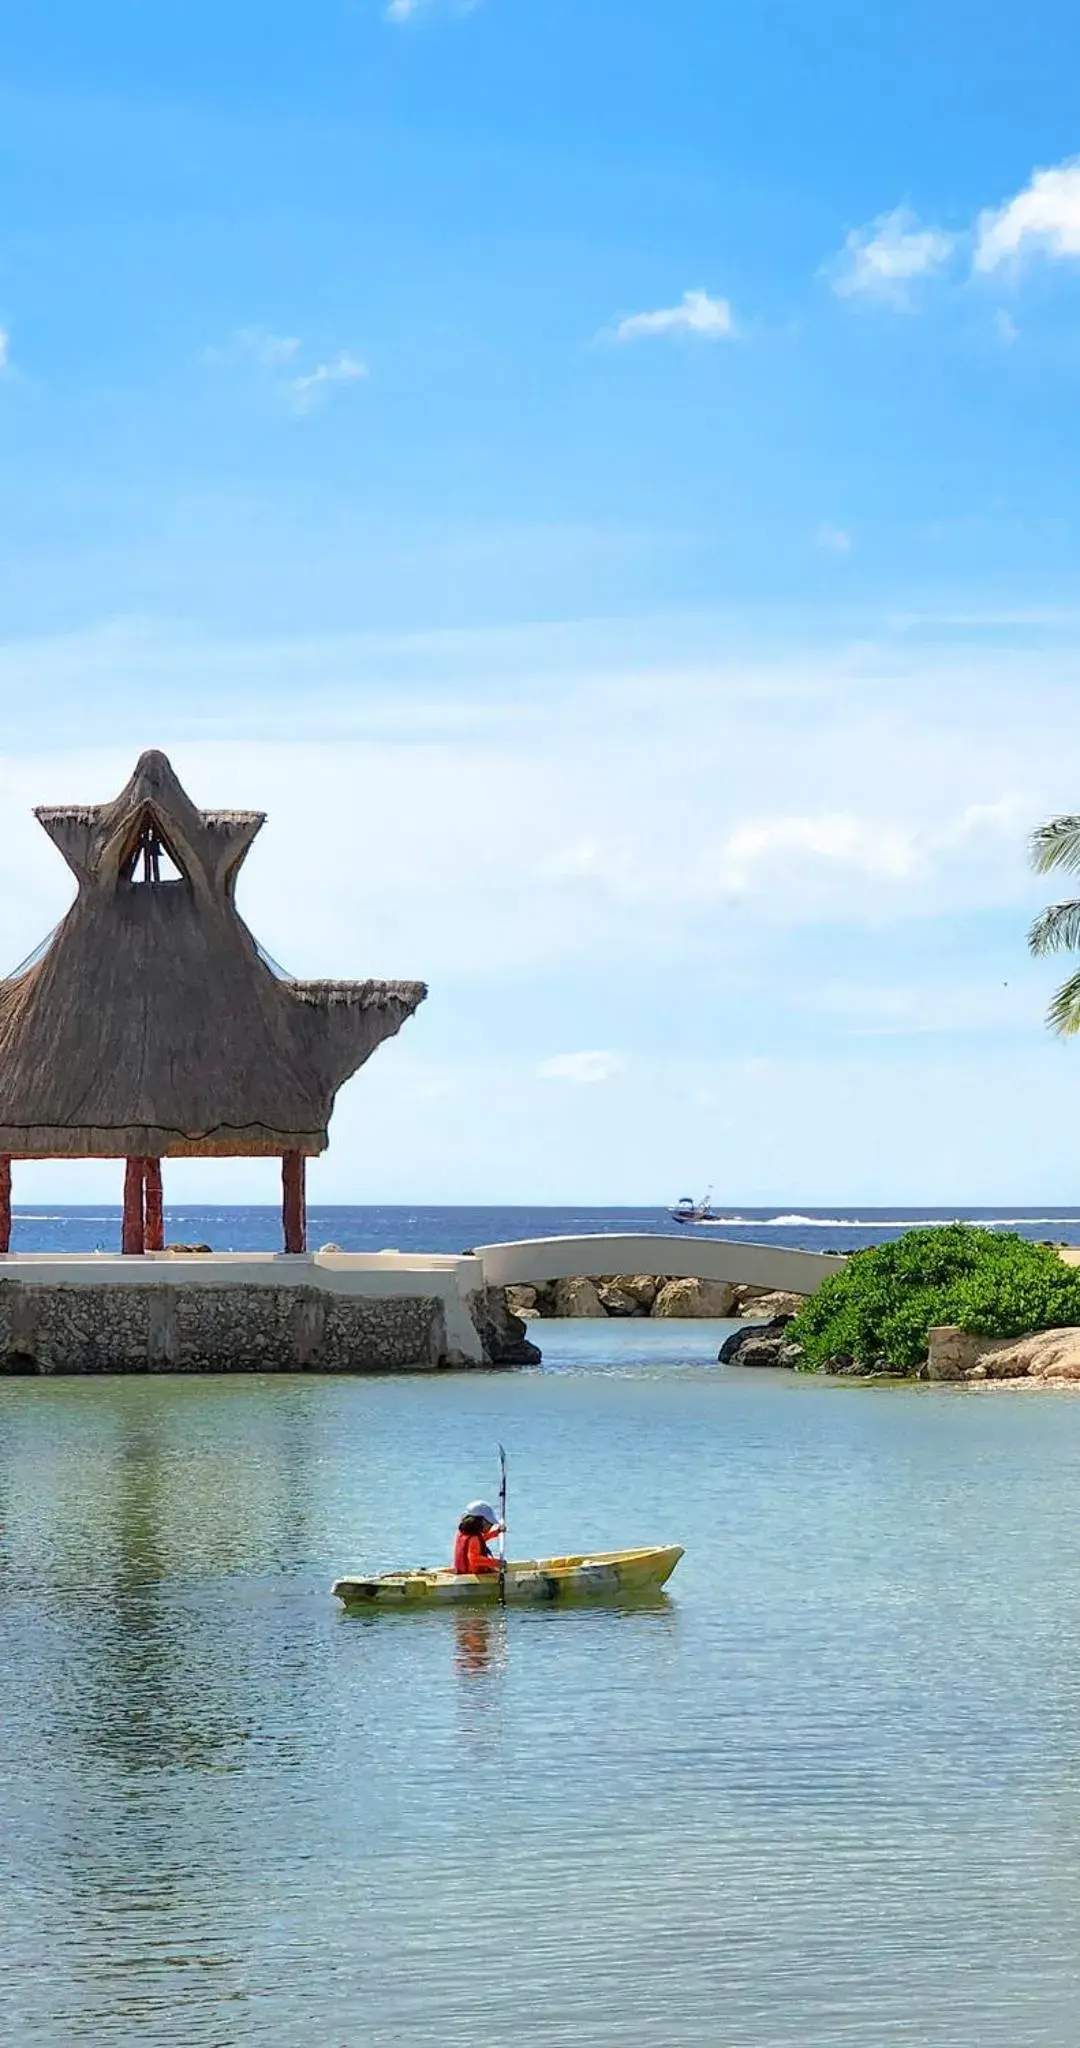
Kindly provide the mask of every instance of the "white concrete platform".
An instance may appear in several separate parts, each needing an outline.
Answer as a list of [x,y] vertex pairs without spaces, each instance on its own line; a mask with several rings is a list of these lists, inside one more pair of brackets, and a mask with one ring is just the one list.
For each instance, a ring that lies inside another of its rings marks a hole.
[[333,1294],[383,1300],[417,1296],[442,1302],[448,1343],[470,1362],[480,1362],[480,1344],[467,1299],[485,1285],[482,1262],[474,1255],[405,1254],[388,1251],[375,1254],[315,1252],[300,1254],[248,1252],[160,1253],[126,1256],[116,1253],[24,1253],[0,1255],[0,1279],[18,1280],[23,1286],[55,1286],[274,1287],[293,1285]]

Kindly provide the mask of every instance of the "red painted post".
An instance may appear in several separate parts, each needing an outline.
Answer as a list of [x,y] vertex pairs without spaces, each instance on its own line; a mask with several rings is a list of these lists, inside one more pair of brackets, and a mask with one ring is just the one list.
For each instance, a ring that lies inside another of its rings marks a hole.
[[299,1152],[289,1152],[282,1157],[283,1216],[284,1249],[288,1253],[302,1253],[306,1251],[307,1239],[305,1176],[306,1164],[304,1155]]
[[145,1159],[140,1157],[126,1159],[121,1252],[128,1255],[142,1255],[145,1247],[144,1189],[146,1165]]
[[11,1188],[12,1176],[10,1156],[0,1154],[0,1253],[7,1254],[10,1250],[11,1220]]
[[145,1163],[145,1251],[150,1252],[161,1252],[165,1249],[164,1235],[162,1168],[160,1158],[148,1158]]

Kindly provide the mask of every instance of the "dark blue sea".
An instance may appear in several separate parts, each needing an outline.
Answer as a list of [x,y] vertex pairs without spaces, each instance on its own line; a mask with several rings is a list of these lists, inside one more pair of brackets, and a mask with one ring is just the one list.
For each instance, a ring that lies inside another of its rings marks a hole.
[[[309,1212],[309,1242],[313,1248],[332,1242],[347,1251],[460,1252],[478,1245],[531,1237],[609,1232],[637,1232],[787,1245],[815,1251],[847,1251],[894,1238],[913,1226],[961,1220],[1039,1240],[1080,1243],[1080,1205],[1028,1209],[1008,1205],[961,1208],[838,1208],[719,1206],[712,1225],[678,1226],[665,1208],[510,1206],[313,1206]],[[101,1205],[15,1208],[11,1250],[66,1252],[120,1249],[120,1206]],[[220,1252],[280,1249],[280,1213],[272,1206],[166,1206],[166,1234],[168,1243],[206,1243]]]

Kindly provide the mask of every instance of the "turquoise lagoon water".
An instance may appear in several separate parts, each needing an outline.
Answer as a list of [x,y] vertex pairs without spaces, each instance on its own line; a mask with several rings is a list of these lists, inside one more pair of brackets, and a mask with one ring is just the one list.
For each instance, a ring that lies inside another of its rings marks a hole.
[[[1073,2048],[1080,1965],[1080,1404],[1069,1395],[846,1387],[716,1368],[716,1325],[546,1325],[547,1368],[526,1375],[0,1382],[0,2038],[26,2048],[356,2048],[622,2044],[627,2048],[909,2048]],[[496,1440],[510,1448],[515,1551],[680,1539],[688,1548],[667,1600],[647,1609],[347,1619],[327,1595],[340,1569],[442,1558],[463,1499],[494,1488]]]

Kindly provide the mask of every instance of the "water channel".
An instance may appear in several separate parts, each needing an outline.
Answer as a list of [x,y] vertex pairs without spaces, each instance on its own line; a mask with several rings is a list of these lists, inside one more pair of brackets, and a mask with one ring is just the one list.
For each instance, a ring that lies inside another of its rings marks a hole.
[[[0,1384],[0,1819],[0,2036],[28,2048],[390,2048],[593,2044],[640,2048],[1072,2047],[1080,1964],[1080,1400],[1068,1394],[992,1395],[932,1388],[855,1389],[715,1368],[715,1325],[546,1325],[544,1371],[426,1378],[13,1381]],[[513,1549],[520,1554],[674,1538],[688,1547],[667,1599],[647,1609],[347,1619],[327,1596],[340,1568],[443,1559],[463,1500],[493,1487],[496,1440],[511,1451]]]

